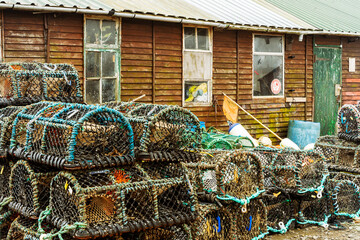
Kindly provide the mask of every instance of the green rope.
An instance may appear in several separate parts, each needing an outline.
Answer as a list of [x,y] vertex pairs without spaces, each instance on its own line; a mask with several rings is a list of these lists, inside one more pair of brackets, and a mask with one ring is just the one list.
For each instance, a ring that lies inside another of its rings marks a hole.
[[280,225],[281,229],[279,230],[275,228],[271,228],[273,227],[268,226],[268,231],[269,231],[282,234],[286,233],[288,230],[293,221],[295,221],[295,218],[291,219],[290,219],[285,226],[284,224],[282,228]]
[[2,202],[0,204],[0,211],[2,211],[3,207],[4,207],[9,204],[12,200],[12,197],[6,197],[8,198],[4,198]]
[[252,240],[257,240],[262,239],[268,234],[270,233],[268,232],[264,232],[266,233],[262,233],[258,236],[251,239]]
[[217,196],[216,197],[221,200],[229,200],[233,201],[242,205],[251,203],[250,202],[250,200],[257,198],[261,193],[265,192],[265,190],[258,190],[257,188],[257,192],[249,197],[243,198],[245,199],[240,199],[226,194],[225,197]]

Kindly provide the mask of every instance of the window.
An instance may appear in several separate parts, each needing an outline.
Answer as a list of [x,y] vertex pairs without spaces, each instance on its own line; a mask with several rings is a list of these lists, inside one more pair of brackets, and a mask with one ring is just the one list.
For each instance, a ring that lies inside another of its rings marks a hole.
[[283,36],[258,35],[254,35],[253,68],[253,96],[260,97],[283,97],[284,93],[284,51]]
[[110,19],[86,18],[85,31],[85,101],[90,104],[102,103],[119,99],[118,98],[119,88],[119,55],[120,57],[119,48],[119,24],[118,19]]
[[212,92],[212,47],[211,28],[205,27],[190,27],[187,26],[183,28],[183,79],[183,106],[207,106],[211,104]]

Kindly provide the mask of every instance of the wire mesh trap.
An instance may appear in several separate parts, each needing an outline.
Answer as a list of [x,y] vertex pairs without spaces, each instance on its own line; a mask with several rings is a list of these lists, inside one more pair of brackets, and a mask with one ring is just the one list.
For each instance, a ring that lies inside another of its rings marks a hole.
[[325,136],[319,137],[315,145],[315,150],[321,152],[325,157],[329,164],[329,169],[340,171],[345,171],[357,173],[360,173],[360,164],[359,157],[360,157],[359,150],[359,145],[353,142],[346,141],[335,136]]
[[167,227],[162,227],[151,229],[145,230],[140,232],[124,234],[123,233],[122,238],[125,240],[179,240],[191,240],[192,238],[191,234],[190,227],[185,224],[180,224],[182,225],[175,225]]
[[3,206],[7,205],[6,202],[10,202],[10,195],[9,182],[11,171],[12,166],[13,168],[14,162],[5,158],[0,158],[0,206],[1,204],[0,208]]
[[0,63],[0,106],[3,107],[11,105],[26,105],[43,100],[69,102],[83,102],[78,73],[74,67],[68,64],[56,64],[34,63]]
[[332,196],[334,204],[334,214],[338,216],[343,216],[351,218],[356,218],[360,216],[360,190],[358,186],[354,182],[347,180],[342,180],[337,183],[337,184],[333,191]]
[[134,152],[133,131],[127,119],[118,111],[104,107],[89,105],[62,103],[46,103],[41,102],[25,107],[17,116],[15,120],[12,132],[11,149],[11,153],[20,158],[24,158],[62,169],[79,169],[114,166],[134,163]]
[[79,222],[87,224],[87,228],[76,231],[73,235],[78,238],[85,238],[119,234],[122,233],[140,231],[145,229],[169,226],[175,224],[179,224],[190,221],[196,216],[193,208],[195,201],[187,181],[182,177],[155,178],[155,173],[148,174],[145,170],[138,165],[109,170],[73,172],[75,173],[61,172],[53,179],[51,186],[51,194],[50,198],[51,222],[59,228],[67,224],[71,225]]
[[11,133],[13,122],[17,114],[21,111],[22,107],[16,106],[9,106],[0,110],[0,157],[6,157],[7,155],[8,149],[10,145]]
[[231,216],[235,224],[235,230],[237,239],[241,240],[258,239],[264,238],[268,234],[267,225],[267,213],[266,208],[264,204],[261,199],[255,199],[248,204],[245,209],[239,207],[235,205],[231,205],[230,212],[231,212]]
[[297,194],[302,194],[317,191],[322,191],[326,180],[328,176],[328,171],[326,162],[324,157],[322,154],[312,151],[307,151],[286,149],[272,149],[266,148],[262,149],[260,148],[252,151],[260,158],[260,160],[264,165],[264,183],[266,188],[278,188]]
[[9,205],[9,208],[16,212],[17,212],[26,217],[36,219],[39,215],[41,211],[45,210],[49,203],[50,191],[50,185],[51,179],[55,176],[58,171],[46,166],[27,162],[20,159],[13,167],[11,171],[10,180],[10,191],[12,200]]
[[[198,118],[188,110],[177,106],[173,106],[149,104],[145,104],[137,107],[128,113],[128,118],[133,129],[135,145],[136,149],[140,152],[139,157],[152,160],[168,160],[177,159],[188,160],[190,161],[198,157],[192,157],[194,149],[201,147],[201,133],[200,124]],[[148,156],[148,153],[158,153]]]
[[298,207],[298,201],[292,199],[287,192],[280,189],[268,189],[262,196],[262,200],[266,207],[267,213],[267,224],[269,232],[280,233],[285,233],[295,225],[296,220],[298,211],[299,211]]
[[145,105],[144,103],[134,102],[127,102],[117,101],[113,101],[111,102],[107,102],[101,105],[107,106],[106,107],[114,109],[122,113],[126,114],[131,111],[135,108]]
[[339,110],[337,123],[338,127],[338,137],[349,141],[358,142],[360,141],[360,106],[358,105],[353,105],[347,104],[342,106],[340,110]]
[[[332,181],[337,181],[346,180],[350,181],[354,183],[358,186],[360,186],[360,174],[355,173],[341,172],[335,172],[331,171],[330,174],[329,179],[334,180]],[[334,185],[333,189],[335,187]]]
[[262,168],[259,160],[253,153],[237,150],[239,151],[210,151],[206,153],[200,163],[187,163],[185,164],[189,171],[190,178],[194,183],[198,190],[215,195],[217,200],[224,202],[235,202],[241,205],[248,204],[253,199],[258,197],[264,190]]

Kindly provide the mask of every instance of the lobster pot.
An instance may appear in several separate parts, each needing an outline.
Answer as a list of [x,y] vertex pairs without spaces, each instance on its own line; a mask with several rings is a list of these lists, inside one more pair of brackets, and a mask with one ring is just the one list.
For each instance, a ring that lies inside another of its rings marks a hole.
[[342,139],[344,139],[348,141],[359,142],[360,140],[360,107],[359,105],[355,105],[345,104],[347,105],[343,105],[339,111],[338,116],[337,125],[338,123],[338,137]]
[[13,122],[17,114],[21,111],[22,107],[16,106],[9,106],[0,110],[0,157],[6,157],[10,143],[11,133]]
[[249,138],[245,137],[234,136],[232,135],[220,133],[209,133],[203,132],[202,137],[202,147],[205,149],[214,149],[227,150],[236,149],[249,148],[253,148],[254,146],[252,142]]
[[349,173],[341,172],[330,172],[329,180],[330,179],[331,179],[335,181],[347,180],[352,182],[356,184],[358,186],[360,186],[360,174]]
[[83,102],[78,74],[76,70],[73,66],[66,64],[55,64],[33,63],[2,63],[0,67],[0,94],[2,97],[0,102],[2,107],[13,105],[25,105],[44,100],[68,102]]
[[80,169],[121,165],[134,163],[134,154],[133,131],[127,119],[118,111],[104,107],[89,105],[58,103],[37,103],[24,108],[16,117],[12,131],[11,149],[11,153],[20,158],[25,158],[37,162],[63,169]]
[[323,188],[328,175],[328,171],[326,161],[323,155],[313,151],[309,151],[285,149],[270,150],[266,148],[262,150],[258,149],[254,152],[261,159],[264,164],[264,181],[266,188],[279,188],[299,194],[316,191],[321,191]]
[[256,239],[260,239],[265,237],[268,233],[266,220],[267,216],[266,208],[264,204],[261,199],[257,199],[252,201],[247,205],[240,208],[234,204],[231,210],[232,218],[235,224],[235,228],[236,234],[240,240]]
[[325,136],[319,138],[315,144],[315,150],[321,152],[325,157],[329,164],[329,169],[340,171],[345,171],[349,172],[360,173],[360,163],[359,156],[360,158],[359,149],[359,145],[355,143],[340,139],[334,136]]
[[186,224],[176,225],[175,225],[168,227],[162,227],[156,228],[134,233],[125,234],[121,235],[124,240],[165,240],[163,239],[170,240],[191,240],[191,234],[189,226],[188,227]]
[[204,240],[219,240],[234,239],[236,238],[235,225],[234,218],[233,220],[231,214],[227,208],[220,208],[214,204],[198,204],[198,213],[200,217],[195,221],[191,222],[190,229],[191,227],[191,235],[193,239]]
[[101,105],[107,106],[106,107],[114,109],[122,113],[126,114],[136,108],[140,106],[146,105],[144,103],[134,102],[125,102],[117,101],[113,101],[111,102],[107,102]]
[[9,205],[9,208],[18,213],[29,218],[36,219],[39,215],[41,211],[45,210],[49,203],[50,189],[50,183],[52,178],[56,175],[57,171],[46,166],[32,163],[23,160],[19,160],[13,167],[11,171],[10,180],[10,192],[12,200]]
[[[148,153],[155,152],[165,152],[168,154],[163,154],[161,159],[152,159],[150,154],[150,160],[171,160],[174,158],[179,158],[186,157],[185,161],[192,161],[188,157],[192,155],[191,150],[201,147],[201,133],[200,124],[198,118],[188,110],[177,106],[156,105],[150,104],[144,104],[137,107],[128,113],[128,118],[133,129],[134,133],[134,138],[136,149],[142,153],[138,155],[144,159],[149,159]],[[186,156],[182,156],[185,151]]]
[[262,200],[266,207],[267,213],[267,222],[268,230],[272,232],[279,233],[285,233],[295,225],[296,215],[298,211],[298,202],[292,199],[289,194],[285,191],[278,189],[269,189],[262,195]]
[[10,193],[9,180],[11,172],[11,169],[14,164],[13,161],[8,160],[4,158],[0,158],[0,202],[2,202],[10,198]]
[[[190,221],[194,218],[193,206],[195,205],[194,198],[186,180],[180,177],[157,179],[151,179],[151,175],[138,165],[109,170],[95,171],[84,171],[71,174],[67,172],[60,172],[53,180],[51,184],[51,194],[50,198],[51,222],[59,228],[64,225],[79,222],[87,224],[88,228],[75,231],[74,236],[80,238],[85,238],[102,236],[105,233],[112,235],[158,227],[163,227],[175,224],[179,224]],[[98,229],[104,230],[99,232]]]
[[1,209],[0,212],[0,239],[6,239],[8,232],[10,228],[11,223],[13,222],[17,215],[15,214],[11,211],[9,211],[7,207],[3,207],[2,211]]
[[326,189],[320,194],[315,192],[306,199],[302,199],[300,203],[300,210],[298,216],[297,222],[300,224],[310,224],[323,226],[327,226],[329,219],[333,212],[332,202],[330,193]]
[[216,195],[216,199],[228,203],[236,202],[242,205],[247,204],[251,200],[258,197],[264,190],[262,168],[259,160],[252,152],[238,151],[213,151],[204,155],[200,163],[189,163],[185,164],[189,171],[190,177],[194,184],[198,187],[198,191],[210,192]]
[[332,193],[332,196],[334,204],[334,210],[335,210],[334,214],[338,216],[343,216],[351,218],[356,218],[360,216],[360,190],[358,186],[354,182],[347,180],[343,180],[338,182]]

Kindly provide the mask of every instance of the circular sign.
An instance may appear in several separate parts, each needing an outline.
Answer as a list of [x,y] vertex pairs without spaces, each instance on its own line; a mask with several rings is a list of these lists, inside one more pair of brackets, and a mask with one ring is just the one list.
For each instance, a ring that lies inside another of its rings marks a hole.
[[281,91],[281,83],[279,79],[274,79],[271,83],[271,89],[272,93],[276,95],[280,93]]

